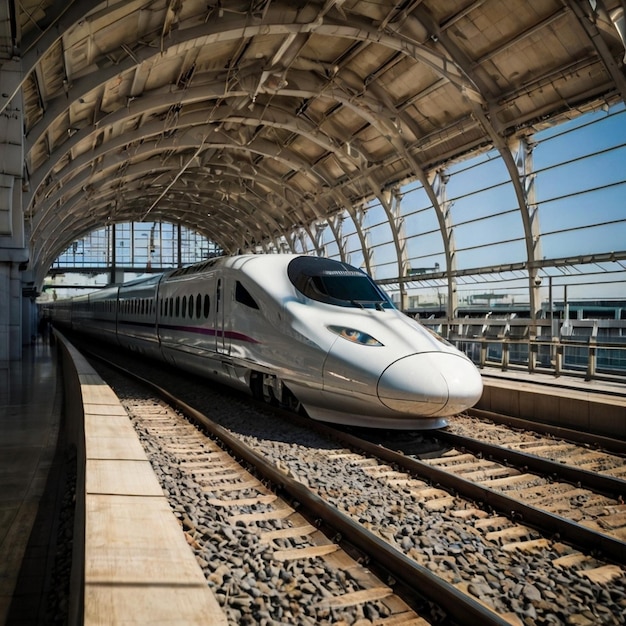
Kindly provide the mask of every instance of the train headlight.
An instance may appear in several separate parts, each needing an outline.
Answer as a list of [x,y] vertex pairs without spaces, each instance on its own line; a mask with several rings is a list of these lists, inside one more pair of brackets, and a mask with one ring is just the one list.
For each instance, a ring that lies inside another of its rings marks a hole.
[[384,345],[367,333],[351,328],[339,326],[328,326],[329,330],[337,334],[343,338],[354,343],[371,346],[380,346]]

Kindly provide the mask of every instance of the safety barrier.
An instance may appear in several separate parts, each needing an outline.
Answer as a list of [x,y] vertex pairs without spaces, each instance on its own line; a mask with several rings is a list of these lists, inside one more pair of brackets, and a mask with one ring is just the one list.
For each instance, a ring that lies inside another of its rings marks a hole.
[[528,371],[550,372],[557,376],[563,374],[583,377],[588,380],[626,380],[626,320],[564,320],[509,318],[500,317],[468,318],[448,320],[433,318],[419,321],[424,325],[441,335],[462,350],[480,367],[499,367],[503,370],[512,369],[524,369]]

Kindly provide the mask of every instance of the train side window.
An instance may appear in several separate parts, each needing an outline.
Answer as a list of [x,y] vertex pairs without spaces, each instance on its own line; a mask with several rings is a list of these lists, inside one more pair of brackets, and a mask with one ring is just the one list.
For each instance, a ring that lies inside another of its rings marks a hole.
[[169,316],[170,318],[173,317],[173,300],[171,296],[169,299]]
[[236,301],[248,307],[255,309],[259,309],[258,305],[254,299],[245,287],[238,281],[236,281],[235,293],[235,297]]
[[196,309],[195,314],[197,319],[200,319],[202,311],[202,302],[201,295],[198,293],[196,296]]
[[179,317],[180,313],[180,296],[177,296],[175,300],[175,316],[178,317]]
[[204,298],[203,313],[205,318],[208,319],[210,312],[210,298],[208,294],[205,294]]
[[182,297],[181,315],[184,319],[186,317],[187,309],[187,297],[185,296]]

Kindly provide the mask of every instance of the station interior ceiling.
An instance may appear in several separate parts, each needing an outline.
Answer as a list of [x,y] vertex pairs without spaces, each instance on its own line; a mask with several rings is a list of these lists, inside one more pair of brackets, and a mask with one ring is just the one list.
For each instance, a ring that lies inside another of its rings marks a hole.
[[[23,215],[24,243],[34,284],[40,287],[53,261],[75,240],[110,223],[164,220],[194,228],[226,252],[292,250],[296,236],[304,233],[314,248],[320,240],[318,228],[346,211],[358,226],[365,205],[375,199],[393,222],[395,192],[410,180],[420,182],[437,216],[445,261],[440,270],[451,291],[455,277],[454,240],[439,174],[449,164],[489,150],[497,151],[509,175],[521,218],[527,256],[521,264],[532,292],[540,265],[534,207],[525,183],[523,140],[551,124],[626,101],[624,0],[402,0],[308,0],[133,0],[98,2],[45,0],[0,0],[1,110],[11,129],[18,123],[21,131],[19,191],[9,196],[12,215]],[[15,145],[10,128],[0,140],[13,149],[3,164],[6,178]],[[399,276],[403,273],[403,242],[394,234]]]

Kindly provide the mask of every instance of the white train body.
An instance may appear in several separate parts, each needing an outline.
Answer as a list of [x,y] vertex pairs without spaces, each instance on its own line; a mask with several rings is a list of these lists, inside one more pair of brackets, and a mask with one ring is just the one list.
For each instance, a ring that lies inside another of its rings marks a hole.
[[482,393],[482,379],[476,367],[463,353],[397,310],[366,273],[345,264],[323,258],[294,255],[248,255],[213,259],[202,264],[108,288],[88,295],[55,303],[52,310],[53,321],[165,361],[183,369],[244,389],[259,397],[292,404],[298,401],[310,417],[323,421],[371,427],[402,429],[443,427],[448,417],[476,404]]

